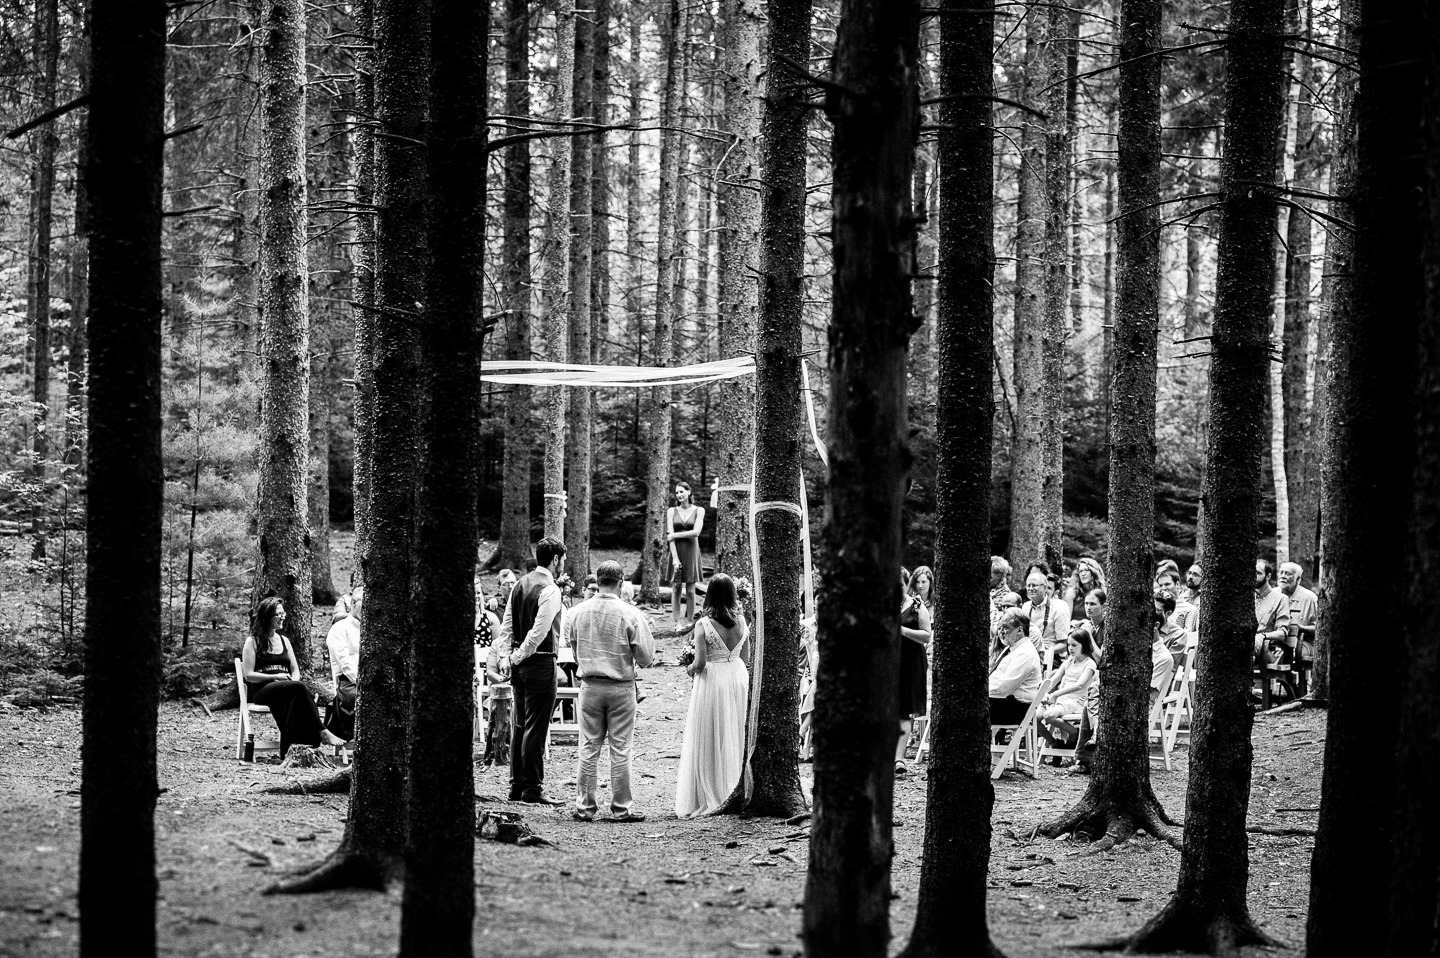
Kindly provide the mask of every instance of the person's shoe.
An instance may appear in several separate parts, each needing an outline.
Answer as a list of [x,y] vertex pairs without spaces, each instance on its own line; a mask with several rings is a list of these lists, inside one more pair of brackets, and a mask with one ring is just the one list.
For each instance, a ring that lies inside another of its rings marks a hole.
[[621,815],[615,815],[611,820],[621,823],[635,823],[644,822],[646,819],[645,813],[632,810]]
[[554,797],[542,792],[533,792],[525,795],[520,798],[521,802],[527,804],[535,804],[551,806],[561,806],[567,804],[567,800]]
[[897,761],[895,764],[894,774],[898,776],[908,774],[908,769],[906,765],[903,761]]
[[1077,763],[1069,769],[1068,774],[1076,776],[1082,776],[1089,775],[1091,771],[1089,766],[1086,764]]
[[523,790],[512,787],[509,792],[507,800],[511,802],[518,802],[525,801]]
[[572,811],[572,817],[575,821],[582,822],[592,822],[595,818],[595,813],[578,810]]

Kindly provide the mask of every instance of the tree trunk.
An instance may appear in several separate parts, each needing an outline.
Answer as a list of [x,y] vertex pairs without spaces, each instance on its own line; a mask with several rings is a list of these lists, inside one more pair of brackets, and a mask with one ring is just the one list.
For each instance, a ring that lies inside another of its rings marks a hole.
[[[802,421],[801,385],[807,113],[802,90],[786,90],[795,80],[786,62],[806,63],[810,50],[811,0],[770,0],[764,77],[771,94],[763,100],[758,141],[760,195],[759,295],[756,347],[753,491],[756,501],[793,503],[796,508],[767,509],[754,515],[760,569],[761,643],[756,645],[747,731],[747,767],[738,810],[751,814],[789,817],[806,806],[798,775],[798,731],[802,549],[800,507]],[[739,20],[755,14],[754,6],[735,4],[735,32],[758,31],[759,23]],[[733,460],[727,447],[721,465],[731,476],[749,464]],[[741,85],[735,95],[759,96],[753,87]],[[753,60],[740,76],[754,75],[760,64]],[[727,282],[743,283],[751,277],[727,275]],[[731,55],[739,54],[742,42],[737,36]],[[759,57],[757,34],[753,54]],[[733,308],[726,295],[725,310]]]
[[305,167],[306,75],[306,14],[301,0],[267,0],[260,30],[262,105],[260,283],[261,323],[261,421],[259,443],[258,519],[259,527],[255,601],[269,594],[282,598],[287,614],[286,627],[301,671],[309,674],[316,666],[312,648],[311,545],[307,511],[309,373],[308,265],[305,250],[307,224]]
[[[549,228],[543,285],[548,361],[561,363],[570,361],[568,301],[573,292],[566,286],[571,254],[570,206],[571,146],[563,139],[553,140],[548,182]],[[566,416],[569,404],[568,387],[552,386],[545,392],[544,499],[544,535],[563,539],[565,531],[565,488]],[[555,7],[555,91],[551,109],[556,120],[567,120],[573,105],[573,66],[576,11],[575,0],[557,0]]]
[[[674,283],[676,250],[678,169],[681,146],[679,140],[680,62],[682,39],[685,35],[684,11],[678,0],[670,0],[661,17],[661,44],[666,63],[661,100],[661,136],[655,300],[655,324],[651,339],[652,366],[672,365],[674,309]],[[651,400],[645,457],[648,464],[641,594],[644,602],[658,602],[660,581],[669,547],[665,534],[665,516],[669,495],[672,428],[670,386],[650,386]]]
[[426,639],[410,643],[412,684],[408,765],[409,819],[399,955],[470,958],[474,912],[474,789],[471,738],[473,715],[475,573],[478,544],[482,325],[473,320],[481,308],[485,228],[485,174],[473,159],[485,153],[488,4],[465,0],[435,0],[430,22],[429,79],[431,108],[426,147],[428,261],[425,276],[425,320],[420,338],[419,432],[410,633]]
[[[1013,381],[1016,399],[1016,421],[1011,453],[1011,528],[1009,554],[1012,565],[1021,571],[1028,563],[1043,560],[1048,536],[1045,521],[1045,494],[1048,428],[1045,419],[1047,399],[1045,300],[1046,282],[1045,237],[1049,216],[1046,184],[1047,140],[1042,122],[1029,113],[1021,112],[1019,187],[1015,244],[1016,263],[1014,317]],[[1023,100],[1037,109],[1043,109],[1040,92],[1048,78],[1045,61],[1049,40],[1049,15],[1039,14],[1028,18],[1023,75]]]
[[[1373,759],[1376,729],[1402,731],[1399,687],[1426,659],[1406,660],[1406,614],[1411,588],[1387,560],[1405,555],[1419,529],[1410,527],[1416,420],[1397,410],[1415,410],[1417,328],[1425,293],[1421,248],[1425,235],[1423,202],[1425,165],[1420,122],[1426,70],[1422,3],[1414,1],[1382,7],[1362,2],[1357,26],[1359,87],[1353,104],[1357,139],[1353,189],[1355,223],[1350,311],[1335,317],[1327,480],[1327,560],[1329,587],[1329,709],[1318,830],[1312,865],[1306,953],[1313,958],[1349,955],[1374,947],[1374,937],[1342,919],[1345,913],[1383,915],[1390,902],[1392,861],[1414,863],[1427,834],[1398,831],[1389,810],[1396,807],[1398,766],[1412,756],[1399,752],[1400,763]],[[1427,876],[1408,875],[1430,891],[1429,935],[1434,935],[1435,860],[1430,858]],[[1406,941],[1416,930],[1413,924],[1390,941]],[[1430,723],[1411,734],[1432,737]],[[1428,769],[1410,782],[1422,782],[1434,772]],[[1435,639],[1424,635],[1421,650]]]
[[[635,348],[635,365],[643,365],[645,332],[643,288],[644,271],[641,234],[643,228],[640,177],[640,134],[638,129],[642,116],[642,86],[641,77],[643,12],[632,6],[629,29],[628,121],[631,128],[627,146],[626,183],[626,247],[627,277],[626,310],[633,324]],[[646,391],[636,389],[633,398],[633,418],[631,475],[639,474],[643,444],[640,436],[642,400]],[[642,573],[646,559],[643,544],[639,561]]]
[[[1424,159],[1425,218],[1422,252],[1425,292],[1416,341],[1419,373],[1414,394],[1415,462],[1408,548],[1409,596],[1402,627],[1406,669],[1402,684],[1395,835],[1405,837],[1393,846],[1387,958],[1440,954],[1436,901],[1440,900],[1436,864],[1440,859],[1440,812],[1435,803],[1440,791],[1440,738],[1435,730],[1434,705],[1440,698],[1440,627],[1429,586],[1440,572],[1440,57],[1440,14],[1432,4],[1426,6],[1424,27],[1411,21],[1400,25],[1424,41],[1423,64],[1422,138],[1419,156]],[[1416,7],[1406,4],[1406,14]]]
[[409,641],[414,626],[410,614],[418,419],[418,323],[410,316],[415,304],[426,302],[425,155],[414,143],[424,141],[428,123],[427,77],[429,4],[405,0],[378,0],[373,8],[375,112],[382,136],[375,140],[376,235],[374,320],[368,339],[370,355],[361,359],[371,368],[374,415],[370,442],[369,538],[363,558],[365,596],[356,725],[356,760],[346,829],[339,848],[310,873],[266,889],[272,893],[314,892],[341,887],[389,888],[400,880],[407,823],[406,789],[410,688]]
[[925,833],[915,925],[902,958],[1000,954],[990,941],[986,916],[986,889],[994,790],[991,782],[987,685],[989,634],[989,507],[992,439],[993,261],[993,9],[970,10],[970,0],[948,0],[940,28],[940,96],[955,97],[940,108],[936,341],[938,345],[935,583],[937,601],[947,612],[936,620],[929,735],[931,755],[927,785]]
[[[352,284],[348,262],[340,242],[344,237],[337,216],[331,213],[323,224],[323,233],[312,240],[310,249],[311,283],[315,286],[311,296],[308,423],[309,435],[307,490],[308,520],[311,533],[311,595],[315,606],[333,606],[338,598],[332,572],[330,554],[330,467],[331,427],[338,376],[335,335],[341,319],[338,304]],[[312,133],[312,196],[331,201],[338,197],[349,166],[350,134],[337,137],[329,147],[318,133]],[[344,109],[345,101],[335,95],[327,101],[332,122],[343,123],[351,119]],[[312,131],[321,129],[315,124],[310,124]]]
[[814,723],[815,804],[801,935],[809,958],[884,956],[888,951],[894,748],[897,740],[901,527],[906,478],[912,458],[907,443],[905,382],[907,341],[915,328],[910,282],[914,252],[914,221],[908,216],[919,108],[916,82],[919,4],[869,0],[842,0],[825,108],[833,124],[833,284],[830,334],[829,471],[822,550],[823,596],[818,602],[820,655]]
[[1100,342],[1100,361],[1098,375],[1099,387],[1098,396],[1104,419],[1104,439],[1108,449],[1112,433],[1112,388],[1116,278],[1115,273],[1115,236],[1114,211],[1116,187],[1113,171],[1106,171],[1105,176],[1103,215],[1105,221],[1104,240],[1102,320]]
[[[593,248],[592,191],[593,183],[592,135],[568,137],[571,150],[570,209],[569,221],[573,230],[569,264],[569,349],[572,362],[588,364],[593,362],[591,331],[592,322],[591,291]],[[569,403],[570,432],[566,449],[568,459],[565,568],[575,582],[583,583],[590,570],[590,532],[593,459],[592,442],[594,415],[594,393],[589,387],[575,387],[570,390]],[[594,34],[593,11],[588,11],[574,20],[573,116],[594,123]]]
[[[717,200],[720,225],[719,244],[718,342],[720,359],[756,354],[756,332],[760,298],[761,166],[761,108],[763,88],[761,42],[766,17],[758,0],[723,0],[722,31],[723,120],[732,139],[723,165]],[[749,492],[744,488],[752,483],[755,465],[757,378],[741,377],[721,381],[718,404],[726,411],[719,423],[719,461],[715,470],[720,486],[716,523],[716,570],[734,576],[751,576],[748,517]],[[808,56],[808,3],[804,5],[802,56]],[[799,186],[803,193],[804,149],[786,151],[800,158]],[[787,101],[785,105],[803,118],[803,113]]]
[[162,210],[166,5],[153,2],[127,5],[95,3],[92,22],[91,91],[87,136],[92,301],[94,305],[90,360],[86,602],[79,879],[80,955],[90,958],[114,954],[117,940],[134,956],[154,956],[156,941],[155,803],[157,792],[156,737],[161,665],[161,551],[163,500],[162,423]]
[[[370,518],[371,476],[374,458],[375,391],[374,386],[374,333],[377,317],[373,309],[376,299],[376,247],[378,210],[372,210],[376,194],[376,140],[371,123],[357,123],[353,135],[355,202],[365,212],[354,219],[352,255],[355,387],[353,408],[355,439],[352,484],[354,508],[355,543],[350,586],[363,581],[364,569],[368,562],[371,523]],[[376,117],[373,40],[375,32],[374,0],[355,0],[355,26],[362,48],[357,58],[355,74],[356,107],[359,117]]]
[[[613,338],[609,330],[608,309],[610,290],[610,244],[609,163],[606,133],[597,133],[594,140],[591,169],[591,215],[592,251],[590,281],[592,362],[608,364],[609,356],[604,344]],[[609,102],[611,79],[610,0],[594,0],[594,52],[593,87],[594,121],[601,128],[610,122]]]
[[[87,332],[89,313],[89,200],[87,180],[88,132],[88,110],[79,114],[75,170],[74,223],[70,254],[70,292],[71,300],[66,402],[65,462],[70,465],[83,465],[85,452],[86,370],[88,349]],[[81,45],[75,56],[79,89],[88,90],[90,81],[90,29],[91,15],[87,7],[83,15]]]
[[[48,426],[51,349],[51,256],[56,157],[59,146],[57,123],[51,120],[34,132],[37,146],[31,197],[33,232],[28,308],[34,338],[35,368],[32,386],[32,400],[37,406],[34,416],[33,432],[34,474],[41,487],[41,503],[35,517],[35,558],[45,556],[45,526],[43,485],[46,474],[45,461],[50,456]],[[35,80],[35,107],[38,112],[47,112],[55,108],[60,41],[57,0],[38,0],[35,18],[35,44],[38,71]]]
[[1069,293],[1069,228],[1071,157],[1074,133],[1066,107],[1069,9],[1057,3],[1045,11],[1050,23],[1041,55],[1043,91],[1039,96],[1046,114],[1043,173],[1046,196],[1044,204],[1042,373],[1043,473],[1036,556],[1041,557],[1056,574],[1062,573],[1063,507],[1063,421],[1066,407],[1064,389],[1070,331],[1066,318]]
[[[1330,551],[1335,545],[1328,517],[1339,505],[1334,496],[1339,463],[1334,462],[1329,434],[1334,417],[1332,384],[1337,366],[1331,361],[1333,330],[1348,317],[1352,308],[1354,236],[1351,230],[1340,228],[1327,232],[1322,294],[1325,302],[1318,315],[1314,397],[1311,414],[1311,452],[1315,459],[1314,468],[1319,477],[1318,533],[1320,557],[1317,576],[1319,607],[1314,661],[1308,698],[1321,704],[1329,701],[1329,667],[1331,579]],[[1330,190],[1329,215],[1353,223],[1354,209],[1350,198],[1353,194],[1356,133],[1354,103],[1355,84],[1340,84],[1336,91]],[[1342,0],[1338,13],[1337,45],[1346,50],[1356,50],[1355,26],[1358,16],[1359,0]]]
[[[1287,227],[1285,309],[1282,379],[1284,413],[1285,471],[1288,483],[1288,507],[1289,556],[1313,575],[1318,547],[1315,518],[1317,484],[1314,469],[1317,460],[1306,449],[1316,438],[1310,430],[1306,396],[1306,383],[1310,358],[1312,259],[1312,216],[1292,209]],[[1295,84],[1297,101],[1293,185],[1312,194],[1318,190],[1316,137],[1311,90],[1318,78],[1305,51],[1294,53],[1294,69],[1300,81]],[[1309,35],[1308,0],[1305,19],[1292,32]]]
[[[530,244],[531,177],[529,141],[518,141],[505,148],[501,279],[506,328],[506,360],[525,361],[531,360],[531,267]],[[530,386],[510,385],[506,392],[501,526],[496,566],[522,570],[531,551],[530,508],[533,427]],[[530,115],[529,74],[529,12],[527,0],[506,0],[505,114],[515,118]]]
[[1052,837],[1066,831],[1104,836],[1091,851],[1105,851],[1128,838],[1139,827],[1178,846],[1171,820],[1157,800],[1150,785],[1148,747],[1149,680],[1151,675],[1153,542],[1155,527],[1155,499],[1157,332],[1160,320],[1161,59],[1163,0],[1124,0],[1120,15],[1117,257],[1116,320],[1114,338],[1108,503],[1110,532],[1106,644],[1101,657],[1099,744],[1091,780],[1079,804],[1041,830]]
[[1235,0],[1231,9],[1221,176],[1222,201],[1210,378],[1210,425],[1203,494],[1206,507],[1204,535],[1205,572],[1185,832],[1177,891],[1165,908],[1130,941],[1132,949],[1233,954],[1239,946],[1271,942],[1249,917],[1246,902],[1248,855],[1245,825],[1250,789],[1252,711],[1249,700],[1255,627],[1252,573],[1262,484],[1260,475],[1274,266],[1275,197],[1249,184],[1273,180],[1283,104],[1281,88],[1282,0]]

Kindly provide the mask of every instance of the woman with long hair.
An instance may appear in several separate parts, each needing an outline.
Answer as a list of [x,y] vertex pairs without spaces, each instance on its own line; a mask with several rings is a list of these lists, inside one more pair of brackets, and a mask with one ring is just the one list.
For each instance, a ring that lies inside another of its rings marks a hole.
[[1063,598],[1070,607],[1072,621],[1086,618],[1083,606],[1084,598],[1096,589],[1104,590],[1106,586],[1104,570],[1096,559],[1086,556],[1079,559],[1066,587]]
[[690,485],[683,481],[677,481],[674,488],[675,505],[668,508],[666,514],[667,538],[669,545],[669,563],[665,578],[671,583],[672,597],[672,615],[676,629],[681,628],[680,597],[683,591],[686,597],[686,621],[693,623],[695,615],[695,585],[702,579],[699,538],[704,526],[705,509],[693,502]]
[[719,810],[739,781],[743,770],[746,711],[749,687],[748,669],[741,655],[748,636],[748,628],[732,578],[719,572],[709,582],[701,617],[682,631],[695,634],[694,657],[686,668],[693,682],[682,746],[676,793],[676,815],[682,818],[711,814]]
[[1072,628],[1067,643],[1067,657],[1063,666],[1056,670],[1048,692],[1042,696],[1040,716],[1042,733],[1052,741],[1070,742],[1078,736],[1078,728],[1063,718],[1068,715],[1077,715],[1084,710],[1090,686],[1098,680],[1095,660],[1096,650],[1089,621],[1082,621]]
[[910,581],[907,590],[908,594],[916,598],[933,614],[935,608],[934,597],[934,574],[929,566],[922,565],[917,567],[910,575]]
[[303,684],[290,640],[281,633],[287,615],[281,598],[271,596],[261,601],[252,620],[251,633],[242,650],[242,668],[250,703],[268,707],[280,731],[280,751],[283,758],[292,744],[316,747],[322,743],[333,746],[344,744],[343,740],[324,728],[310,690]]
[[921,580],[934,581],[928,567],[920,566],[912,573],[902,598],[900,629],[899,692],[899,732],[895,760],[895,774],[906,774],[905,754],[912,732],[915,718],[928,714],[928,649],[933,633],[930,610],[915,589]]

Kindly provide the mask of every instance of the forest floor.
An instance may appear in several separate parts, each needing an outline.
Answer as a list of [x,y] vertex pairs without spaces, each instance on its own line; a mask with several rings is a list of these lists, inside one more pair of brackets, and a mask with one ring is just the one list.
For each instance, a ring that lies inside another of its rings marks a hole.
[[[571,820],[568,810],[506,804],[507,770],[476,768],[477,808],[516,809],[555,849],[476,842],[476,953],[522,956],[798,955],[808,829],[773,820],[675,819],[672,802],[688,693],[686,674],[676,663],[681,640],[665,637],[656,664],[644,672],[632,770],[638,808],[650,815],[644,824],[615,824],[601,819],[585,825]],[[399,899],[356,890],[299,897],[262,897],[259,891],[289,868],[324,856],[343,832],[347,796],[266,796],[261,789],[308,773],[282,771],[272,762],[243,763],[234,759],[235,712],[207,715],[192,706],[167,702],[160,711],[157,864],[160,877],[159,937],[164,954],[235,956],[356,956],[393,954],[398,940]],[[1078,856],[1082,841],[1027,840],[1033,830],[1080,798],[1087,780],[1047,766],[1034,779],[1008,772],[996,785],[989,907],[992,936],[1009,956],[1081,955],[1074,945],[1131,932],[1161,908],[1174,888],[1180,855],[1164,843],[1142,835],[1099,857]],[[8,709],[0,713],[0,956],[58,956],[75,954],[81,715],[77,709]],[[1257,719],[1250,819],[1253,826],[1315,826],[1325,715],[1309,710]],[[1251,834],[1250,902],[1253,916],[1268,932],[1295,947],[1303,943],[1312,837]],[[914,765],[895,787],[893,953],[903,945],[913,919],[924,826],[926,765]],[[1188,751],[1180,748],[1168,772],[1157,760],[1151,769],[1155,790],[1173,817],[1183,818]],[[560,796],[573,795],[574,748],[556,745],[547,766],[547,789]],[[264,853],[270,864],[237,846]],[[652,620],[659,630],[668,610]]]

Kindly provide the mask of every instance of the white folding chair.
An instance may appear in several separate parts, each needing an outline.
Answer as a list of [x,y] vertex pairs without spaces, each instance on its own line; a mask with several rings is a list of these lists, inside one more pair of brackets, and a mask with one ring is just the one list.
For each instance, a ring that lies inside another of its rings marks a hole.
[[[1034,710],[1033,731],[1037,752],[1037,763],[1043,763],[1044,759],[1053,757],[1074,758],[1078,757],[1078,734],[1074,745],[1055,745],[1040,734],[1042,725],[1038,705]],[[1037,703],[1049,691],[1057,685],[1063,673],[1056,671],[1043,681],[1036,698]],[[1081,721],[1081,713],[1062,715],[1063,720],[1078,727]]]
[[[991,779],[998,779],[1006,768],[1027,770],[1032,778],[1037,774],[1040,762],[1038,749],[1036,743],[1035,718],[1040,698],[1037,693],[1019,724],[1015,725],[990,725],[990,732],[992,756],[999,755],[992,768]],[[997,732],[1010,731],[1010,741],[1005,746],[994,742]]]
[[243,664],[239,657],[233,660],[239,696],[239,713],[236,743],[236,760],[245,760],[245,746],[250,743],[252,759],[254,755],[263,752],[280,752],[280,740],[267,738],[256,740],[251,719],[256,715],[270,715],[271,711],[268,707],[249,703],[247,686],[244,679]]

